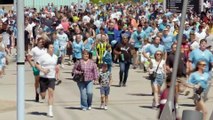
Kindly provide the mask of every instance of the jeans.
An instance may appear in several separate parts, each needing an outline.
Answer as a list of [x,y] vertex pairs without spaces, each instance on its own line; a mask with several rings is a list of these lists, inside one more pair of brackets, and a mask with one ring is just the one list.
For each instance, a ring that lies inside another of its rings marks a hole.
[[130,63],[128,62],[120,62],[120,70],[119,74],[120,78],[120,83],[119,84],[123,83],[123,85],[125,85],[127,81],[129,68],[130,67]]
[[93,81],[84,81],[82,82],[78,82],[77,84],[79,88],[80,92],[80,98],[81,104],[81,108],[86,108],[86,110],[89,106],[90,108],[92,104],[93,90]]

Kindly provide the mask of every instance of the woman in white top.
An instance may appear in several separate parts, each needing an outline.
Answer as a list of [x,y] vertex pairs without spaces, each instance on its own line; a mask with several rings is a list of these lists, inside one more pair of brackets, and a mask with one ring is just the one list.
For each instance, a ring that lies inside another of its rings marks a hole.
[[154,57],[156,59],[153,59],[149,62],[151,62],[150,67],[150,72],[152,75],[155,71],[156,73],[156,77],[151,79],[154,95],[153,107],[155,108],[158,107],[159,103],[159,96],[158,98],[160,90],[160,89],[164,81],[166,68],[165,64],[165,60],[163,60],[163,52],[159,50],[155,52]]

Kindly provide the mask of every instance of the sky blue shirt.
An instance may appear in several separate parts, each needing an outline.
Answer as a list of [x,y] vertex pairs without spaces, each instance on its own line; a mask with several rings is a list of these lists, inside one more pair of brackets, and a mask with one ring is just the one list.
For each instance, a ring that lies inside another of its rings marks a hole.
[[201,87],[205,89],[208,87],[208,82],[210,79],[209,80],[210,74],[206,72],[205,72],[202,74],[201,74],[196,71],[196,72],[191,73],[189,77],[188,83],[193,84],[193,85],[200,84]]
[[145,29],[143,29],[145,33],[146,37],[148,37],[149,36],[152,31],[153,33],[153,28],[149,26]]
[[55,39],[53,43],[54,49],[54,54],[58,56],[60,56],[59,42],[59,40],[57,38],[56,41]]
[[165,49],[163,45],[159,44],[159,46],[157,47],[153,44],[149,45],[145,50],[146,54],[147,52],[151,54],[149,55],[153,57],[156,51],[161,50],[159,51],[165,52]]
[[73,43],[73,57],[79,59],[83,58],[82,57],[82,52],[84,49],[84,45],[82,41],[78,43],[75,41]]
[[88,42],[85,44],[84,45],[84,49],[90,52],[92,52],[92,45],[94,42],[95,41],[91,38],[88,38]]
[[143,31],[140,32],[140,33],[137,31],[136,31],[132,34],[131,38],[135,41],[134,46],[136,48],[140,48],[142,44],[142,41],[139,40],[139,38],[143,40],[144,40],[145,37],[146,39],[146,33]]
[[208,72],[209,70],[209,64],[213,62],[213,57],[212,53],[208,50],[203,51],[198,48],[198,49],[193,50],[190,54],[189,59],[192,63],[194,69],[196,65],[199,61],[203,60],[201,61],[205,61],[206,65],[205,72]]
[[166,51],[169,52],[171,51],[171,47],[172,45],[175,41],[174,37],[170,35],[166,35],[168,36],[163,36],[162,39],[162,45],[164,45]]

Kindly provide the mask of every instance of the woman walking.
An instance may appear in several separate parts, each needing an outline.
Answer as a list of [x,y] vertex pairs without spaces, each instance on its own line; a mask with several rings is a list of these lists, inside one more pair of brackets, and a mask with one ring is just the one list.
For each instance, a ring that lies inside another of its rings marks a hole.
[[164,81],[166,68],[165,64],[165,60],[163,60],[163,52],[159,50],[154,54],[154,59],[151,59],[150,70],[150,74],[151,84],[154,91],[153,90],[154,94],[153,107],[153,108],[157,108],[159,105],[159,95],[161,87]]
[[85,50],[83,50],[83,59],[80,60],[75,63],[73,70],[74,75],[79,74],[83,74],[84,78],[84,81],[78,81],[77,84],[79,88],[80,92],[81,99],[80,97],[81,102],[81,106],[82,110],[87,111],[85,110],[90,110],[92,105],[93,91],[93,81],[98,79],[98,71],[97,66],[94,62],[93,60],[89,59],[89,52]]

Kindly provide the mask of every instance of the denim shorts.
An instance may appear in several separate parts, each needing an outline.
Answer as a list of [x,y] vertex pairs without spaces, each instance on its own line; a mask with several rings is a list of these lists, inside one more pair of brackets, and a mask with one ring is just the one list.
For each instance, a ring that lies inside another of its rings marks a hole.
[[102,95],[108,96],[110,92],[110,87],[108,86],[101,86],[100,89],[101,96]]
[[153,83],[151,84],[155,84],[161,86],[162,86],[165,78],[164,74],[157,74],[156,78],[155,79],[155,80],[150,81]]

